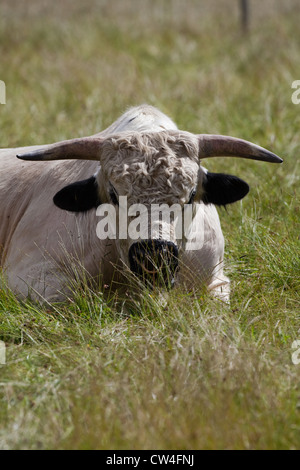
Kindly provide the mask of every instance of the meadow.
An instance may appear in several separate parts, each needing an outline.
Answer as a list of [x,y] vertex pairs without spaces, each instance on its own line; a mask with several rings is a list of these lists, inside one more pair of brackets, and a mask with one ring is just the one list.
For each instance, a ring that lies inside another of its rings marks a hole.
[[100,132],[130,106],[146,103],[156,106],[171,117],[181,129],[197,133],[216,133],[236,136],[258,143],[285,159],[281,165],[234,159],[212,159],[204,163],[210,171],[231,173],[245,179],[250,185],[250,193],[244,200],[219,211],[226,247],[226,270],[232,282],[231,306],[213,299],[205,290],[188,293],[181,289],[172,291],[167,305],[163,306],[148,294],[142,295],[128,312],[122,303],[86,286],[74,286],[74,299],[62,304],[41,306],[28,301],[20,302],[6,286],[4,277],[0,286],[0,339],[6,345],[6,363],[0,366],[0,449],[298,449],[300,445],[300,368],[292,343],[300,338],[299,200],[300,106],[292,103],[292,82],[300,79],[300,7],[296,0],[281,2],[273,0],[250,1],[251,14],[248,34],[241,32],[238,1],[152,0],[25,1],[2,0],[0,7],[0,79],[6,83],[6,105],[0,105],[0,147],[11,147],[47,143]]

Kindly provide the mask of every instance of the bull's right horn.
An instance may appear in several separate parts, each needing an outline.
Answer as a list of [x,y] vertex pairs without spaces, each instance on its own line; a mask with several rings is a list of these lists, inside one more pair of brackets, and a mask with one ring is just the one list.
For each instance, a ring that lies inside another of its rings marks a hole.
[[92,160],[100,161],[100,157],[102,144],[104,139],[100,137],[91,136],[93,137],[78,138],[64,141],[46,146],[43,148],[26,153],[17,155],[18,158],[23,160],[38,161],[47,161],[69,159]]
[[199,144],[199,158],[201,159],[220,156],[229,157],[229,156],[263,161],[273,163],[282,163],[283,161],[280,157],[264,148],[250,142],[237,138],[228,136],[208,134],[198,134]]

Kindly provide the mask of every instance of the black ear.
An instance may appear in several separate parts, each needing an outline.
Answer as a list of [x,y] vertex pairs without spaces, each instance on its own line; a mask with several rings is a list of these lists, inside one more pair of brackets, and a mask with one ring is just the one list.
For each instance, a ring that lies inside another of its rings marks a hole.
[[203,202],[206,204],[212,203],[212,204],[225,206],[227,204],[235,202],[243,198],[249,191],[249,187],[247,183],[239,178],[238,177],[221,173],[212,173],[208,172],[205,176],[204,187],[204,191]]
[[69,211],[78,212],[82,212],[87,211],[100,205],[100,201],[98,193],[98,187],[97,182],[95,176],[91,177],[91,178],[73,183],[65,187],[56,194],[53,199],[54,204],[61,209]]

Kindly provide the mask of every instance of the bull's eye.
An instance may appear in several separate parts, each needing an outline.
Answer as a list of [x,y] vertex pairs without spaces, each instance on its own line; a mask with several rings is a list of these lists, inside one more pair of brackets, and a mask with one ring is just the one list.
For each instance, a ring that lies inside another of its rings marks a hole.
[[195,195],[196,195],[196,189],[193,189],[190,194],[190,195],[188,203],[189,204],[193,203]]
[[113,186],[111,184],[110,186],[109,195],[113,204],[118,206],[119,204],[117,192]]

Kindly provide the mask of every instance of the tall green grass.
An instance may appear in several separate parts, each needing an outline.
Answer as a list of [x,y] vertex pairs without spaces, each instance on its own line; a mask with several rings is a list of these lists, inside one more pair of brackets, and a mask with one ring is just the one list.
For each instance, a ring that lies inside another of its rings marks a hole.
[[182,129],[194,132],[229,134],[252,140],[285,158],[282,166],[231,159],[217,159],[205,162],[209,170],[236,174],[250,183],[251,193],[241,202],[219,211],[226,244],[226,267],[232,282],[231,306],[213,300],[204,290],[188,293],[180,289],[172,291],[166,305],[148,293],[129,299],[73,283],[74,299],[62,304],[42,305],[17,300],[1,280],[0,293],[0,340],[5,341],[7,364],[0,366],[0,448],[7,449],[198,449],[296,449],[300,443],[300,366],[292,362],[292,342],[300,337],[299,274],[299,139],[300,107],[291,103],[291,82],[300,78],[298,8],[296,1],[277,3],[264,0],[252,8],[250,31],[246,37],[240,33],[237,2],[203,2],[187,0],[184,9],[179,1],[71,1],[46,3],[31,0],[25,3],[4,0],[0,7],[0,79],[6,82],[6,104],[0,107],[0,145],[4,147],[51,142],[94,133],[108,125],[129,106],[146,102],[156,105],[171,116]]

